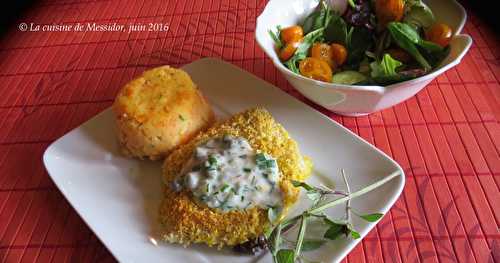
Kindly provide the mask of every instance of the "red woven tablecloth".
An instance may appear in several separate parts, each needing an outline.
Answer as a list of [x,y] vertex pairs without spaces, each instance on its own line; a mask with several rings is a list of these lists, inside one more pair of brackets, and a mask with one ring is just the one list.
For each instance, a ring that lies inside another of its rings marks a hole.
[[[202,57],[220,57],[253,73],[312,105],[294,90],[276,70],[254,41],[255,20],[267,1],[224,0],[179,1],[54,0],[44,1],[32,7],[3,38],[0,47],[0,262],[111,262],[115,260],[71,207],[48,177],[42,163],[42,154],[50,143],[110,105],[119,87],[146,68],[164,64],[179,66]],[[500,40],[470,11],[464,31],[473,37],[473,45],[461,64],[445,73],[414,97],[397,106],[366,117],[354,118],[341,117],[315,106],[319,110],[341,123],[393,157],[405,169],[407,178],[405,190],[390,212],[344,260],[351,262],[436,262],[490,262],[499,261],[500,179]],[[106,32],[22,32],[20,22],[39,24],[114,23],[120,24],[159,23],[168,24],[169,31],[128,33]]]

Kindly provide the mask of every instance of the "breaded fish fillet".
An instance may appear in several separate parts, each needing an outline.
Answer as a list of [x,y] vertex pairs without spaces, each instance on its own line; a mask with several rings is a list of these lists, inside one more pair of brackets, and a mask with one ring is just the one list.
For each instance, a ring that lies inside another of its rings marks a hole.
[[205,132],[200,134],[187,144],[183,145],[171,153],[164,162],[163,172],[164,180],[166,184],[164,200],[160,209],[160,220],[164,228],[163,239],[169,242],[182,244],[186,246],[192,243],[204,243],[210,246],[230,246],[242,243],[261,235],[270,224],[267,215],[267,210],[257,207],[253,207],[246,210],[235,210],[227,212],[222,212],[197,203],[193,199],[192,193],[188,190],[177,192],[173,191],[169,186],[179,174],[183,166],[190,158],[196,146],[213,138],[225,135],[230,135],[245,138],[253,149],[273,156],[277,161],[281,176],[279,182],[279,186],[283,194],[283,208],[282,217],[296,201],[300,191],[292,185],[290,180],[296,180],[303,181],[310,173],[312,169],[312,163],[301,155],[297,143],[288,134],[286,130],[272,118],[269,112],[262,108],[255,108],[235,115],[225,122],[217,124]]

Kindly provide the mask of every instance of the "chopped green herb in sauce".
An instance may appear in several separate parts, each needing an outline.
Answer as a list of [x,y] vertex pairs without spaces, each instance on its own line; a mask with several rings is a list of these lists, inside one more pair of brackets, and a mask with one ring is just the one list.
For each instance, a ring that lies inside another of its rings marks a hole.
[[219,209],[224,211],[241,210],[256,206],[264,208],[282,206],[282,197],[281,188],[275,187],[280,177],[276,161],[273,157],[263,153],[256,153],[244,138],[227,135],[221,138],[215,138],[197,146],[191,159],[186,162],[188,166],[183,168],[184,173],[175,181],[180,183],[180,189],[186,188],[192,192],[194,197],[209,207]]

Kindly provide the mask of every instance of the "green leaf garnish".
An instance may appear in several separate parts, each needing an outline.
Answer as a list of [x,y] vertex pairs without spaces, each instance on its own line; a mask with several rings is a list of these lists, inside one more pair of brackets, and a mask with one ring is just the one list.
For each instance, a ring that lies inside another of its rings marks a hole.
[[327,230],[324,235],[324,237],[331,240],[335,240],[339,237],[344,233],[343,228],[344,230],[344,226],[340,225],[331,225]]
[[305,239],[302,244],[302,251],[311,251],[315,250],[319,248],[324,244],[327,242],[325,240],[317,239]]
[[358,216],[369,222],[375,222],[380,219],[383,215],[382,213],[375,213],[371,214],[361,215]]
[[353,238],[356,239],[360,238],[361,237],[359,233],[351,229],[350,228],[350,233]]
[[307,191],[315,190],[315,187],[313,187],[304,182],[293,180],[291,180],[292,185],[295,187],[301,187],[305,189]]
[[294,253],[294,259],[296,259],[300,254],[302,249],[302,245],[304,238],[307,225],[307,221],[308,215],[309,214],[305,213],[301,216],[302,218],[301,223],[298,234],[295,248]]
[[347,231],[351,236],[352,238],[356,239],[360,238],[360,234],[356,231],[354,229],[351,223],[347,223],[347,230],[349,231]]
[[293,263],[294,261],[294,251],[290,249],[282,249],[278,251],[276,255],[276,262],[279,263]]
[[[316,193],[321,196],[340,195],[341,197],[331,200],[323,202],[320,204],[316,203],[298,215],[280,222],[271,228],[265,230],[265,236],[275,263],[282,262],[292,263],[299,259],[303,261],[302,251],[307,251],[319,248],[328,240],[334,240],[343,235],[350,236],[355,239],[360,238],[360,234],[354,230],[349,216],[352,209],[349,204],[351,199],[360,196],[377,188],[399,175],[399,170],[382,179],[357,191],[351,192],[345,175],[342,169],[342,174],[347,188],[347,192],[328,190],[330,189],[323,190],[299,181],[292,181],[293,186],[304,188],[309,194]],[[324,235],[325,240],[321,239],[305,239],[307,227],[310,222],[323,224],[328,227]],[[323,210],[345,203],[347,216],[342,220],[337,220],[328,218],[323,214]],[[293,251],[290,245],[284,247],[281,243],[281,231],[286,231],[292,227],[296,226],[300,221],[300,225],[296,241],[290,241],[289,243],[294,244]],[[377,220],[383,215],[379,213],[375,213],[361,216],[366,220]],[[270,220],[276,218],[275,214],[274,207],[268,208],[268,216]],[[322,218],[322,221],[312,220],[312,218]]]

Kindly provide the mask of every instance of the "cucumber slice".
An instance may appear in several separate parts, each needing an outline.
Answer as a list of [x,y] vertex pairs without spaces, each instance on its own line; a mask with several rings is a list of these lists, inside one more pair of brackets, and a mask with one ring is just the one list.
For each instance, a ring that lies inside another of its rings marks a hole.
[[347,70],[349,71],[344,71],[334,74],[332,79],[332,83],[340,84],[351,85],[362,82],[367,80],[367,77],[361,73],[360,73],[356,71],[351,71]]

